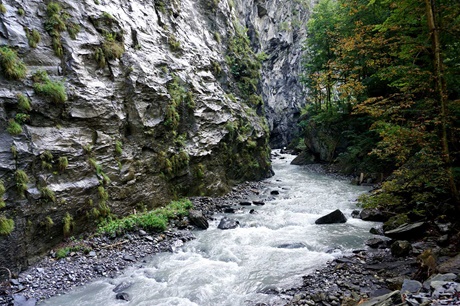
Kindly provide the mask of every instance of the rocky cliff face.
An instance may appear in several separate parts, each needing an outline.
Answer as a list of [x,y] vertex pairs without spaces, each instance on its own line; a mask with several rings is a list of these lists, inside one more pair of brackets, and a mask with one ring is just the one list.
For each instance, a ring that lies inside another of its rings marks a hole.
[[267,54],[267,60],[263,63],[262,74],[262,93],[265,104],[265,111],[270,129],[270,144],[272,148],[279,148],[287,145],[298,134],[297,121],[301,109],[305,104],[305,92],[300,81],[302,58],[302,48],[306,33],[306,24],[310,15],[310,9],[314,4],[316,0],[292,0],[288,1],[278,0],[258,0],[250,1],[238,0],[239,13],[240,19],[245,20],[249,35],[256,49]]
[[[137,210],[161,205],[178,196],[197,194],[216,194],[226,192],[233,183],[249,179],[260,179],[271,174],[269,159],[269,127],[272,131],[272,143],[276,146],[284,144],[291,136],[288,132],[301,103],[301,89],[296,74],[299,68],[301,25],[306,17],[305,5],[297,1],[265,0],[267,2],[203,0],[148,1],[144,0],[88,0],[76,1],[2,0],[4,12],[0,14],[0,60],[14,59],[14,50],[26,66],[25,77],[11,76],[3,64],[0,79],[0,176],[4,205],[0,205],[0,266],[22,267],[66,236],[73,235],[93,227],[97,221],[111,213],[122,215]],[[249,81],[237,74],[242,71],[254,77],[257,67],[257,56],[243,47],[246,41],[237,39],[239,26],[248,27],[253,50],[267,52],[262,71],[263,81]],[[262,93],[265,105],[258,103],[257,91]],[[14,230],[7,229],[14,221]],[[267,126],[264,111],[269,119]]]

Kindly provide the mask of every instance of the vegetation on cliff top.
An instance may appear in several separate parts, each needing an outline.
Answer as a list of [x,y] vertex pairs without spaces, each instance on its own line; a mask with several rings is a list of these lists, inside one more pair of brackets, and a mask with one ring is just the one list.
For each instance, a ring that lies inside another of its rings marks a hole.
[[349,171],[385,173],[388,177],[372,200],[363,200],[370,205],[381,205],[404,204],[405,209],[415,209],[423,215],[433,213],[432,207],[440,208],[442,212],[448,214],[448,205],[438,205],[445,203],[459,203],[458,185],[460,180],[460,149],[459,145],[460,83],[458,73],[460,62],[458,43],[460,36],[459,6],[455,2],[442,0],[366,1],[322,0],[316,7],[309,25],[306,44],[305,75],[304,81],[309,91],[310,107],[303,123],[304,127],[326,128],[330,126],[338,127],[337,136],[348,143],[347,149],[337,158],[350,166]]

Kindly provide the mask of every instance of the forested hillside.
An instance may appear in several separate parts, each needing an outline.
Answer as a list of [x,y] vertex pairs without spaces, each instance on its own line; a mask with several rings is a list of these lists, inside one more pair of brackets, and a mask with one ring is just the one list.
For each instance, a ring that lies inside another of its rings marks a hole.
[[[377,0],[373,1],[361,0],[323,0],[317,5],[309,24],[304,69],[304,81],[308,89],[309,105],[304,113],[302,124],[306,138],[307,151],[313,155],[311,160],[336,161],[341,171],[356,174],[364,173],[373,174],[373,179],[386,178],[377,192],[362,199],[364,205],[379,205],[396,210],[413,211],[421,217],[436,214],[447,215],[455,209],[458,211],[460,170],[459,116],[460,112],[460,6],[457,1],[445,0],[405,0],[399,1]],[[317,142],[311,140],[313,134]]]

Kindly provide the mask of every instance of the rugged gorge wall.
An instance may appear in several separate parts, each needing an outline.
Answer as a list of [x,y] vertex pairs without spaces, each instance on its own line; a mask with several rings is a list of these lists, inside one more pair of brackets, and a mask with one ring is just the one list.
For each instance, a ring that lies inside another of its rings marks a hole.
[[[299,66],[301,26],[307,16],[304,5],[298,1],[267,0],[263,1],[185,0],[162,1],[144,0],[89,0],[75,1],[3,0],[0,18],[0,60],[14,62],[14,49],[28,68],[25,77],[9,75],[4,63],[0,80],[0,181],[0,196],[0,266],[21,268],[66,236],[77,234],[94,226],[97,221],[110,213],[123,214],[164,204],[175,197],[183,195],[224,193],[235,182],[250,179],[260,179],[271,174],[269,159],[269,129],[273,131],[272,145],[278,146],[288,142],[292,119],[299,108],[302,90],[295,77]],[[253,82],[252,94],[248,94],[245,79],[238,76],[235,66],[256,66],[254,54],[239,54],[238,35],[238,23],[248,28],[253,50],[268,53],[262,69],[263,82]],[[257,102],[257,90],[263,94],[265,107]],[[264,112],[270,120],[268,128]]]
[[305,93],[300,81],[302,58],[302,47],[306,36],[306,24],[310,15],[310,9],[314,4],[316,0],[258,0],[252,1],[238,0],[240,9],[238,13],[241,20],[245,20],[248,32],[255,49],[268,54],[267,60],[263,63],[262,76],[262,93],[265,104],[265,110],[270,129],[270,144],[272,148],[279,148],[287,145],[298,133],[297,121],[301,109],[305,104]]

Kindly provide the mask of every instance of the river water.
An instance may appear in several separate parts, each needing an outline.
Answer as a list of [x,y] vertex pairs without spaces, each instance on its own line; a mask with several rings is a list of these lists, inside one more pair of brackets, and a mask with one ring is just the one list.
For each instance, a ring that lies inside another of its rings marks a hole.
[[[217,229],[218,222],[222,216],[216,216],[216,221],[211,223],[209,230],[196,232],[197,239],[185,244],[174,253],[165,253],[154,255],[145,263],[127,269],[123,275],[114,279],[101,279],[68,294],[47,300],[44,305],[86,305],[91,306],[130,305],[230,306],[253,305],[263,302],[273,306],[285,304],[279,297],[263,293],[270,289],[291,287],[301,283],[301,276],[312,272],[330,260],[345,255],[355,248],[361,248],[364,241],[371,236],[368,232],[373,223],[350,218],[345,224],[317,225],[313,224],[317,218],[339,208],[348,218],[355,207],[354,201],[358,195],[369,189],[365,187],[353,186],[346,181],[316,173],[305,167],[289,165],[294,156],[281,154],[273,159],[274,176],[265,181],[266,188],[251,200],[267,199],[264,206],[250,207],[257,210],[257,214],[241,213],[227,216],[239,220],[241,227],[230,230]],[[114,287],[122,282],[133,283],[126,291],[131,297],[131,302],[115,300]],[[269,195],[271,190],[279,190],[280,194],[276,196]]]

